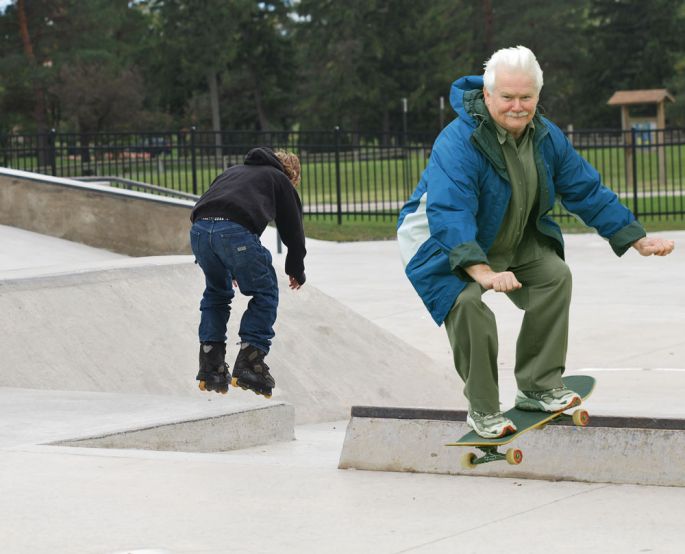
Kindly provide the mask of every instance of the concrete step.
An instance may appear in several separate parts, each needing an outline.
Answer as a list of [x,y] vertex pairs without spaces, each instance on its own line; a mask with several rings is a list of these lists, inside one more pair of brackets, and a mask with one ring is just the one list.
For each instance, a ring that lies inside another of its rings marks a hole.
[[580,428],[561,418],[541,430],[532,430],[523,434],[512,443],[501,448],[502,453],[512,446],[523,451],[523,462],[519,465],[510,465],[503,461],[494,462],[467,469],[461,467],[460,459],[466,452],[478,450],[467,447],[446,447],[446,443],[455,441],[471,429],[465,424],[466,412],[462,410],[439,410],[354,406],[352,410],[339,463],[340,469],[351,469],[539,479],[669,486],[685,486],[685,419],[591,416],[588,427]]
[[227,395],[200,393],[195,397],[178,397],[157,395],[0,388],[0,403],[3,407],[3,417],[0,423],[0,448],[18,448],[39,444],[46,444],[85,447],[156,450],[187,452],[215,452],[232,450],[294,439],[294,408],[287,403],[270,401],[241,390],[231,389]]

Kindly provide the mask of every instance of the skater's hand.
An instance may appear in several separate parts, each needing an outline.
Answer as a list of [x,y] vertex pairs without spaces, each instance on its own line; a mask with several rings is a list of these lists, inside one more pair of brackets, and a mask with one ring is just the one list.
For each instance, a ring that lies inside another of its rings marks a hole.
[[482,285],[487,290],[491,289],[497,292],[502,292],[507,293],[522,288],[522,284],[517,279],[513,273],[509,271],[504,271],[506,272],[494,273],[486,280],[486,284]]
[[674,241],[665,239],[644,237],[634,242],[632,246],[643,256],[657,255],[658,256],[665,256],[671,253],[674,248]]
[[496,292],[502,292],[507,293],[522,288],[522,284],[517,279],[513,272],[508,271],[502,272],[495,272],[486,264],[476,264],[465,268],[465,271],[482,287],[486,290],[493,290]]
[[290,289],[296,290],[301,288],[302,285],[299,283],[295,277],[289,276],[289,285]]

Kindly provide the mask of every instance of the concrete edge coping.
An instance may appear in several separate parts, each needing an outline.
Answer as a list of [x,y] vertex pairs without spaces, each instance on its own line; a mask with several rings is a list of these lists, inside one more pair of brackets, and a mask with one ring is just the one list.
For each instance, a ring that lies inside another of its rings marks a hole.
[[172,198],[142,192],[126,190],[93,183],[86,183],[73,179],[45,175],[19,170],[0,167],[0,176],[13,177],[43,184],[48,184],[93,191],[120,197],[134,198],[182,207],[191,208],[195,206],[195,201]]
[[161,268],[188,267],[194,267],[194,255],[170,255],[168,256],[154,256],[134,257],[79,264],[74,264],[56,269],[52,268],[31,268],[33,272],[29,272],[15,276],[9,275],[3,277],[0,272],[0,288],[22,290],[35,288],[37,283],[42,287],[57,286],[62,286],[70,284],[85,284],[99,282],[105,279],[110,279],[113,274],[124,279],[129,275],[144,272],[152,272]]
[[[464,422],[466,418],[466,411],[423,408],[407,408],[364,406],[351,406],[351,417],[385,419],[452,421]],[[685,419],[611,416],[593,415],[591,412],[588,427],[621,428],[665,430],[685,430]],[[563,418],[558,418],[550,424],[573,426],[572,422]]]

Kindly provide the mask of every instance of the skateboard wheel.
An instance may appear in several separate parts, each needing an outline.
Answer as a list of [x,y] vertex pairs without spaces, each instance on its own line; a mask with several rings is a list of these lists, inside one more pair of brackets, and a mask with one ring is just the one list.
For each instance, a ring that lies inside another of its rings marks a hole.
[[521,450],[515,448],[511,448],[506,451],[506,461],[511,465],[517,465],[521,463],[523,459],[523,454]]
[[473,469],[477,466],[473,462],[476,458],[476,454],[472,452],[468,452],[461,456],[461,464],[462,468],[467,469]]
[[577,410],[573,412],[572,418],[574,425],[584,427],[588,425],[589,421],[589,414],[586,410],[580,409],[582,410]]
[[547,427],[547,423],[544,423],[540,425],[535,427],[536,430],[542,430]]
[[199,385],[198,385],[200,390],[203,391],[207,391],[205,381],[200,380]]

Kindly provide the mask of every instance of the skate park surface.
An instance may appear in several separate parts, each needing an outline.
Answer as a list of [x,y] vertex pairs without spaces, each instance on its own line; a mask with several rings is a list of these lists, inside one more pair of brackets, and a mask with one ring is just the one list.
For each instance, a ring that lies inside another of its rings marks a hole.
[[[551,542],[559,552],[682,552],[685,487],[338,469],[352,403],[464,410],[461,385],[454,374],[444,330],[435,326],[405,280],[394,242],[335,244],[308,240],[307,285],[295,293],[282,286],[276,342],[269,359],[278,384],[271,402],[234,388],[225,396],[201,394],[195,387],[197,305],[202,288],[201,275],[189,256],[131,258],[10,227],[0,226],[0,304],[3,312],[0,372],[0,551],[13,553],[418,552],[549,552]],[[602,239],[590,234],[567,236],[567,259],[575,277],[567,372],[594,374],[599,385],[586,406],[595,415],[683,419],[682,394],[685,389],[685,291],[682,286],[685,232],[662,232],[678,242],[672,257],[643,259],[632,250],[619,260]],[[227,452],[207,444],[187,444],[195,436],[212,436],[232,414],[255,410],[278,413],[248,428],[268,428],[258,447],[244,442]],[[504,298],[488,292],[486,299],[497,315],[500,335],[501,397],[506,407],[514,398],[514,347],[520,315]],[[114,440],[128,427],[144,432],[200,419],[203,426],[190,428],[177,443],[151,449]],[[284,256],[275,253],[276,237],[269,228],[262,239],[274,254],[274,265],[282,272]],[[397,445],[420,457],[421,442]],[[294,439],[274,422],[291,421]],[[682,468],[682,456],[675,456],[672,465]],[[169,368],[167,350],[178,360]],[[236,315],[244,301],[237,294]]]

